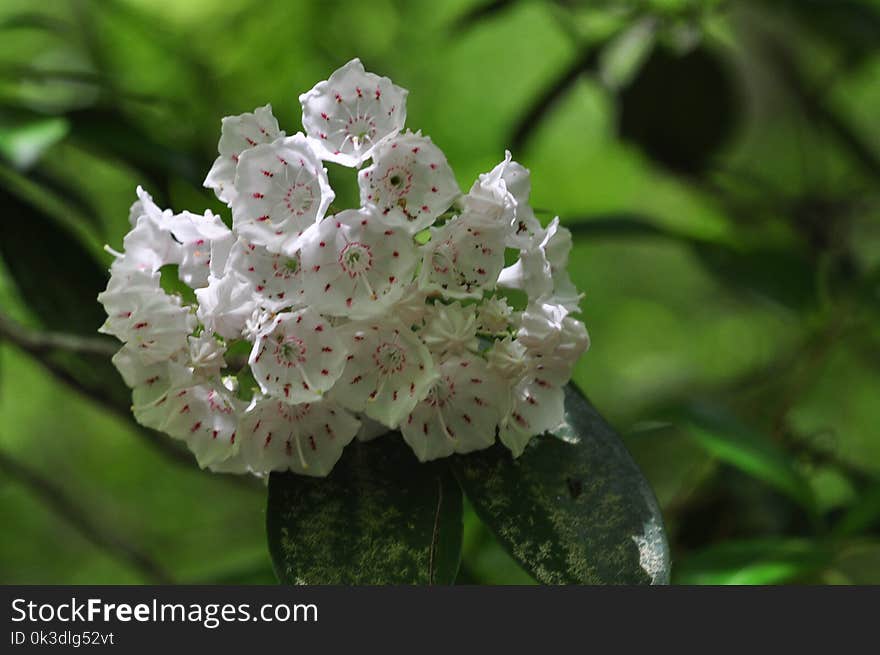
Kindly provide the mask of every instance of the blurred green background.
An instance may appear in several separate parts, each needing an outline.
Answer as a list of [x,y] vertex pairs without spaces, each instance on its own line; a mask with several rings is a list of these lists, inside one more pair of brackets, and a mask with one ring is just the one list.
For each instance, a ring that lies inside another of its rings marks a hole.
[[[110,259],[101,246],[120,247],[137,183],[173,209],[226,211],[200,184],[216,153],[220,119],[270,102],[288,134],[300,129],[298,95],[353,56],[410,90],[407,126],[424,130],[445,151],[464,189],[508,149],[533,172],[533,203],[545,221],[557,213],[576,236],[570,272],[586,296],[581,307],[594,344],[578,365],[574,380],[618,429],[659,496],[673,553],[673,581],[681,583],[880,583],[880,2],[849,0],[710,1],[428,0],[299,1],[285,0],[0,0],[0,527],[0,583],[273,583],[263,528],[265,491],[259,482],[204,473],[170,440],[135,426],[128,413],[128,393],[103,354],[70,354],[52,333],[94,337],[103,315],[96,301]],[[484,583],[529,582],[470,512],[461,581]]]

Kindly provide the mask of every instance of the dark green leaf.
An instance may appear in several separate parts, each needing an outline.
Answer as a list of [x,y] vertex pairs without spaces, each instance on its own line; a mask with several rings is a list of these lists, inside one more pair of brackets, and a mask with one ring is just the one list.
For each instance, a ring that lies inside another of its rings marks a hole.
[[801,578],[822,568],[830,559],[831,553],[815,541],[790,538],[768,538],[721,543],[683,558],[676,566],[675,579],[676,584],[747,585],[779,584]]
[[204,175],[201,163],[197,163],[196,158],[184,152],[174,150],[156,142],[153,138],[116,109],[88,108],[67,113],[71,128],[71,136],[84,148],[95,151],[99,155],[114,157],[139,170],[147,176],[154,185],[158,185],[167,195],[172,177],[178,176],[200,186]]
[[863,0],[783,0],[780,4],[791,16],[845,55],[851,61],[857,63],[876,53],[877,44],[880,39],[880,9]]
[[874,486],[866,490],[858,500],[848,510],[840,519],[833,529],[833,535],[841,537],[849,537],[858,535],[874,527],[880,527],[880,484],[875,484]]
[[784,247],[766,246],[752,249],[740,250],[704,242],[693,243],[693,250],[708,271],[712,273],[723,283],[776,301],[790,308],[805,309],[816,299],[815,286],[816,266],[795,246]]
[[683,233],[679,233],[669,229],[649,217],[636,214],[621,213],[619,214],[607,214],[577,218],[566,218],[565,224],[575,238],[581,237],[585,239],[606,238],[641,237],[650,237],[665,238],[689,242],[694,239]]
[[721,408],[704,404],[693,404],[677,411],[677,420],[696,442],[717,458],[768,484],[789,497],[813,516],[817,507],[812,490],[804,476],[794,466],[792,460],[783,449],[765,435],[758,433],[741,423],[738,419]]
[[516,0],[490,0],[475,5],[456,20],[452,27],[454,33],[459,34],[463,31],[468,29],[495,17],[512,7],[516,2]]
[[639,146],[650,158],[676,172],[698,174],[705,170],[714,156],[732,134],[739,117],[739,99],[731,73],[718,55],[703,46],[680,56],[665,48],[657,48],[632,81],[619,95],[619,131],[621,136]]
[[58,32],[66,32],[70,30],[70,25],[63,21],[49,15],[36,12],[20,12],[4,18],[0,21],[0,31],[5,30],[31,29]]
[[311,478],[290,473],[270,475],[267,520],[269,549],[277,575],[283,584],[452,584],[459,566],[462,538],[462,492],[443,461],[421,465],[397,433],[391,433],[369,443],[355,442],[349,445],[329,476],[325,478]]
[[575,238],[595,239],[600,238],[657,238],[666,239],[688,245],[706,270],[723,284],[733,289],[774,300],[790,308],[805,309],[816,300],[815,265],[804,251],[795,244],[750,246],[732,242],[715,242],[668,228],[659,221],[647,215],[624,213],[566,218],[566,224]]
[[540,437],[515,461],[502,446],[454,458],[453,468],[477,514],[495,532],[504,548],[539,582],[550,584],[605,584],[666,583],[669,579],[669,555],[661,516],[654,495],[619,438],[580,392],[570,385],[566,389],[566,421],[554,434]]

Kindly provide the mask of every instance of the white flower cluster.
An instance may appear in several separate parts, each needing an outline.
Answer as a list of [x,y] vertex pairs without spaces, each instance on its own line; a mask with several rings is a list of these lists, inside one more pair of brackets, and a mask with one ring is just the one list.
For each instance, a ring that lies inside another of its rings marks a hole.
[[[130,215],[132,227],[113,263],[108,287],[99,297],[109,316],[102,329],[124,343],[113,361],[133,391],[133,413],[140,423],[186,441],[201,466],[218,471],[263,473],[282,470],[317,476],[327,475],[353,438],[367,439],[397,428],[421,461],[487,448],[498,438],[517,456],[532,437],[558,426],[563,417],[563,391],[578,357],[589,345],[586,329],[573,315],[580,299],[565,270],[572,239],[556,218],[543,229],[529,206],[529,172],[509,157],[476,181],[468,193],[462,194],[442,150],[419,132],[404,131],[407,91],[366,70],[356,58],[300,97],[305,133],[285,136],[268,106],[223,120],[218,157],[204,182],[231,208],[231,230],[216,214],[162,211],[140,187]],[[337,210],[323,160],[358,169],[361,208]],[[171,274],[195,293],[167,291]]]

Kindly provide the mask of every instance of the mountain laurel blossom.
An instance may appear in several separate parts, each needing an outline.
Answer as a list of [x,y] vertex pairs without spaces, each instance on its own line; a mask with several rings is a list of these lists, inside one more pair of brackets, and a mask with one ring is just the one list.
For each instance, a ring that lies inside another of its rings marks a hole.
[[[488,448],[498,440],[518,457],[533,437],[554,429],[563,419],[563,389],[579,356],[589,347],[589,335],[577,315],[581,298],[567,272],[572,237],[556,217],[544,228],[529,205],[530,172],[509,155],[463,194],[442,150],[420,132],[404,131],[407,91],[366,70],[356,58],[301,96],[303,131],[290,136],[280,129],[269,105],[223,120],[217,158],[203,184],[231,209],[226,217],[161,209],[140,186],[130,212],[131,228],[112,264],[107,288],[98,297],[108,316],[101,330],[124,343],[112,361],[131,390],[135,420],[185,442],[201,467],[220,472],[264,474],[289,470],[303,475],[327,476],[352,439],[368,440],[395,430],[422,461]],[[337,208],[324,162],[356,168],[361,207]]]

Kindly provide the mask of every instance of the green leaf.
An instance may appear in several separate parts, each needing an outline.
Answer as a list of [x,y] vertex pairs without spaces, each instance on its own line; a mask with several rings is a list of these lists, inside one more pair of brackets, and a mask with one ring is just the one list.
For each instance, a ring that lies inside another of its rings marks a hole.
[[786,452],[768,437],[754,431],[742,423],[734,416],[720,408],[706,404],[693,404],[676,411],[676,419],[697,443],[717,458],[770,485],[796,502],[814,518],[816,513],[816,501],[812,490],[807,480],[794,466]]
[[566,420],[554,434],[538,437],[518,460],[499,444],[488,450],[453,458],[453,468],[467,496],[482,520],[494,531],[502,545],[537,581],[548,584],[600,584],[667,583],[669,579],[669,555],[660,512],[650,487],[618,437],[575,386],[566,387]]
[[69,126],[65,118],[34,115],[23,117],[11,117],[7,115],[0,115],[0,154],[5,158],[15,167],[20,170],[29,168],[35,164],[47,150],[63,139],[67,135]]
[[831,559],[831,553],[817,542],[805,539],[783,538],[768,538],[721,543],[685,557],[676,565],[675,584],[726,585],[756,585],[779,584],[801,578],[821,569]]
[[880,37],[880,9],[862,0],[784,0],[778,3],[789,14],[784,18],[794,18],[841,52],[853,63],[860,62],[876,53],[877,42]]
[[604,47],[599,56],[599,76],[603,83],[611,89],[618,89],[628,84],[637,73],[640,67],[649,55],[654,45],[657,35],[658,22],[655,17],[649,16],[635,22],[615,37]]
[[778,246],[772,245],[741,249],[705,242],[694,241],[691,245],[695,254],[706,269],[726,285],[774,300],[790,308],[803,310],[816,302],[816,266],[796,245]]
[[139,170],[166,193],[175,175],[200,186],[203,176],[201,166],[195,156],[181,150],[175,150],[159,143],[122,113],[114,109],[90,107],[69,112],[67,116],[71,127],[71,137],[85,149],[93,151],[100,156],[116,158]]
[[876,484],[864,492],[858,500],[842,516],[833,529],[833,534],[838,537],[850,537],[858,535],[869,530],[875,526],[880,526],[880,484]]
[[325,478],[312,478],[289,473],[274,473],[270,475],[267,517],[269,550],[279,581],[290,584],[452,584],[459,568],[462,539],[462,492],[443,461],[421,464],[396,432],[367,443],[354,442],[347,447],[330,475]]

